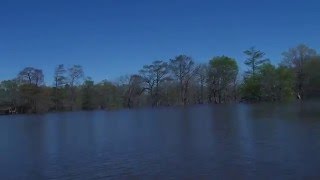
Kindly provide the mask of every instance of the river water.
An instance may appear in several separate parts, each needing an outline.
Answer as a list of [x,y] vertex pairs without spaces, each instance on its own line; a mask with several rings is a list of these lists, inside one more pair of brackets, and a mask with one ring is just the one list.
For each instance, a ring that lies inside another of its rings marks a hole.
[[30,115],[0,116],[0,179],[142,179],[278,179],[320,179],[320,114],[319,103],[287,105],[271,104],[247,105],[243,104],[231,105],[207,105],[187,107],[163,108],[153,109],[149,108],[108,112],[104,111],[57,113],[41,115]]

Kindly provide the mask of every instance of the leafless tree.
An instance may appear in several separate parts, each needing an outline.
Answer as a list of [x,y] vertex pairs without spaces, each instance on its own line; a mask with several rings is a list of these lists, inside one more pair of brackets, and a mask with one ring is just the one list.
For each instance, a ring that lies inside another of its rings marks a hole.
[[173,74],[178,81],[179,83],[180,95],[180,99],[181,101],[185,106],[188,102],[188,93],[189,85],[191,78],[193,78],[196,72],[197,68],[197,67],[191,57],[184,55],[180,55],[170,60],[170,68]]
[[145,90],[146,88],[149,92],[150,96],[152,100],[152,106],[158,106],[160,102],[161,91],[160,89],[161,83],[168,79],[168,74],[169,76],[168,69],[168,64],[165,62],[158,60],[160,61],[155,61],[150,65],[145,65],[141,71],[140,69],[140,74],[144,83],[145,83]]
[[25,84],[33,85],[38,86],[44,85],[44,76],[42,70],[31,67],[26,67],[19,73],[17,79],[18,79],[20,83]]

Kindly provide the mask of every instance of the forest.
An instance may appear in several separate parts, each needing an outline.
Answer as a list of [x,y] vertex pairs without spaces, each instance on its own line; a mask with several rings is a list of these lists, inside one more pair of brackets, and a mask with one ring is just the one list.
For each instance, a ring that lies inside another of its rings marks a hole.
[[[248,103],[292,101],[298,98],[300,101],[320,97],[320,57],[315,50],[303,44],[300,44],[283,52],[281,63],[273,65],[264,52],[253,47],[243,52],[246,56],[246,60],[239,60],[226,56],[217,56],[202,64],[197,64],[192,57],[185,55],[180,55],[168,60],[157,60],[142,67],[140,71],[135,74],[123,76],[114,82],[106,80],[95,82],[85,74],[82,66],[78,65],[66,67],[62,64],[56,65],[52,84],[46,85],[44,81],[44,74],[42,70],[32,67],[23,68],[13,79],[2,81],[0,85],[0,108],[10,107],[19,113],[40,113],[56,111],[69,111],[82,110],[130,108],[166,106],[172,106],[215,103],[216,104],[235,103],[243,102]],[[238,62],[243,62],[246,67],[246,72],[239,72]]]

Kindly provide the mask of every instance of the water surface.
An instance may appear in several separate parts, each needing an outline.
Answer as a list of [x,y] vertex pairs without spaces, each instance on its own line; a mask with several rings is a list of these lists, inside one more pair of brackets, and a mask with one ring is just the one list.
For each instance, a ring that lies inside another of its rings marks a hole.
[[86,112],[57,113],[42,115],[32,115],[0,116],[0,179],[86,179],[127,178],[164,179],[171,178],[210,179],[214,178],[219,179],[320,179],[320,113],[318,104],[306,105],[293,104],[289,105],[241,105],[197,106],[189,107],[128,110],[109,112],[102,111]]

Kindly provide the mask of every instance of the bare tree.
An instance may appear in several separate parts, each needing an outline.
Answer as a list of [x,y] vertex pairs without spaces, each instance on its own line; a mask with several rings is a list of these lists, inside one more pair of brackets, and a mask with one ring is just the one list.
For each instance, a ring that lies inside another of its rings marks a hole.
[[141,71],[140,69],[140,73],[143,80],[146,85],[145,88],[146,89],[149,91],[152,101],[152,106],[158,106],[160,102],[160,95],[161,97],[160,87],[161,83],[165,81],[168,77],[168,65],[166,62],[160,61],[155,61],[150,65],[145,65]]
[[74,66],[68,69],[69,77],[69,84],[72,88],[73,87],[79,83],[79,79],[80,81],[84,76],[84,72],[82,66],[78,65],[74,65]]
[[31,67],[27,67],[25,68],[19,72],[17,79],[18,79],[20,83],[25,84],[33,85],[37,86],[44,85],[44,76],[42,70]]
[[68,69],[69,80],[69,84],[71,92],[71,107],[73,110],[75,103],[76,97],[75,88],[76,86],[79,82],[84,76],[84,72],[82,66],[78,65],[74,65],[74,66]]
[[188,93],[189,85],[191,78],[193,78],[196,72],[197,68],[195,65],[195,64],[191,57],[184,55],[180,55],[176,57],[174,58],[176,59],[171,59],[170,62],[170,68],[173,74],[177,79],[179,83],[180,95],[180,99],[181,101],[185,106],[188,102]]
[[[139,98],[145,89],[142,86],[143,81],[140,75],[136,75],[137,74],[129,76],[128,77],[127,75],[128,79],[122,82],[120,86],[125,89],[122,91],[124,92],[123,99],[124,100],[123,103],[124,107],[131,108],[137,105],[139,105]],[[124,80],[123,77],[122,80]]]
[[44,76],[42,70],[31,67],[28,67],[23,69],[23,70],[19,72],[17,79],[20,83],[19,89],[21,98],[24,103],[22,104],[31,112],[38,112],[38,108],[39,106],[38,102],[42,99],[45,99],[41,97],[42,90],[40,86],[44,86]]
[[198,95],[197,100],[198,98],[198,103],[203,104],[204,102],[204,98],[206,82],[208,77],[208,66],[205,64],[200,64],[197,69],[195,77],[196,77],[196,82],[199,87],[198,91]]
[[67,77],[65,76],[67,71],[65,70],[67,69],[65,69],[63,64],[58,65],[55,69],[54,74],[54,85],[56,89],[63,87],[67,82]]

